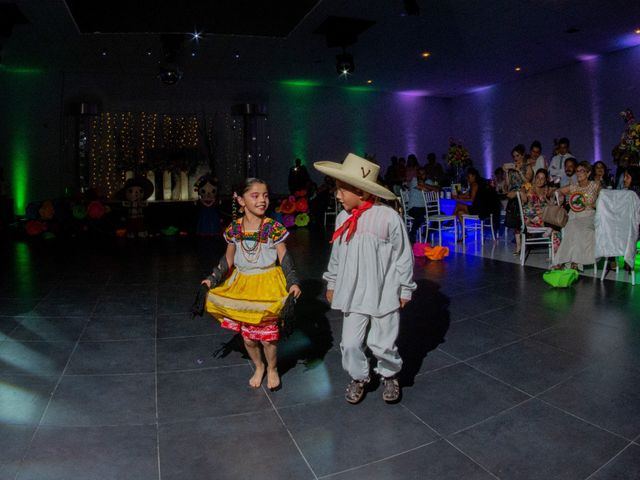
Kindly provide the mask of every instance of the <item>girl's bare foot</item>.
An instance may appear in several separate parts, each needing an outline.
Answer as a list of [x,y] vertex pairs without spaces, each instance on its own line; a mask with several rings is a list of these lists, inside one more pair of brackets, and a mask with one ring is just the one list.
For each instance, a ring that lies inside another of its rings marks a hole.
[[278,373],[277,368],[268,368],[267,373],[267,385],[269,389],[274,390],[280,387],[280,378]]
[[264,365],[257,365],[254,373],[252,377],[251,377],[249,381],[249,385],[254,388],[259,388],[261,385],[264,376],[265,370],[265,369]]

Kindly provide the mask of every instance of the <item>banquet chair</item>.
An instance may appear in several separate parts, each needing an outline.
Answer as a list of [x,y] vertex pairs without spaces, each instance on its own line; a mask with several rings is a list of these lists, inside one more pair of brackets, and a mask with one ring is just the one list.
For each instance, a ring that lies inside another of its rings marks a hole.
[[[414,222],[419,221],[408,214],[408,210],[409,192],[406,190],[401,190],[400,194],[397,198],[401,206],[404,223],[408,233],[412,228]],[[421,228],[417,230],[417,241],[422,242]]]
[[521,265],[524,265],[527,257],[527,246],[543,245],[548,247],[550,263],[552,266],[554,262],[553,255],[553,246],[552,237],[553,233],[547,237],[543,236],[536,236],[546,234],[548,229],[545,227],[530,227],[525,224],[521,196],[516,194],[521,222],[521,230],[520,261]]
[[[429,232],[432,231],[434,235],[437,230],[439,240],[438,245],[442,246],[442,231],[453,231],[454,235],[454,242],[457,242],[457,218],[453,215],[442,215],[440,212],[440,200],[439,193],[434,191],[422,191],[425,205],[425,209],[426,213],[425,218],[425,223],[418,229],[420,238],[422,238],[421,231],[425,228],[425,239],[429,239]],[[447,222],[451,222],[450,226],[442,225]]]
[[[595,225],[595,258],[624,256],[626,264],[630,266],[631,283],[635,287],[635,258],[638,253],[638,228],[640,224],[640,200],[634,191],[616,190],[602,190],[599,195],[596,206]],[[601,278],[602,282],[608,273],[608,262],[605,261]],[[619,268],[616,261],[616,274]]]
[[[463,214],[462,217],[462,228],[463,244],[466,243],[466,232],[474,232],[474,241],[476,241],[478,232],[480,232],[481,242],[484,242],[484,228],[490,228],[492,240],[496,240],[493,223],[493,214],[490,214],[488,218],[481,219],[479,215]],[[467,227],[467,221],[470,221],[469,225]],[[484,223],[487,219],[489,223]]]

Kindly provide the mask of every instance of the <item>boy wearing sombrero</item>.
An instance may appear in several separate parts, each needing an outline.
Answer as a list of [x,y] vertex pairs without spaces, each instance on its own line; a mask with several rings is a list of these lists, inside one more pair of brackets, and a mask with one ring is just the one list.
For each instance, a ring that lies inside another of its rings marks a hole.
[[364,349],[364,341],[377,359],[376,373],[383,377],[383,400],[392,403],[400,400],[400,387],[396,376],[401,369],[402,362],[395,344],[399,328],[399,311],[410,299],[416,285],[413,279],[413,258],[411,246],[403,221],[394,209],[376,202],[376,197],[395,200],[395,195],[377,183],[379,166],[353,154],[348,154],[343,163],[327,162],[315,162],[314,167],[324,174],[336,179],[336,196],[344,208],[337,218],[328,268],[323,277],[327,282],[327,299],[333,308],[343,311],[344,315],[341,345],[343,368],[352,376],[344,398],[355,405],[363,398],[370,376],[369,364]]

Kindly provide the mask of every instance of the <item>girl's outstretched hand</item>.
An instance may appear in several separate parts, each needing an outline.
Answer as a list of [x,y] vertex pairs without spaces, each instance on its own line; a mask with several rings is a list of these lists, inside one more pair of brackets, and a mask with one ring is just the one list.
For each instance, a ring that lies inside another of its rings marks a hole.
[[407,299],[400,298],[400,308],[404,308],[406,305],[411,300]]
[[211,281],[207,279],[205,279],[201,281],[201,284],[207,285],[208,288],[211,289]]
[[290,295],[291,294],[293,294],[294,298],[299,298],[302,292],[299,286],[294,284],[294,286],[293,284],[289,290]]

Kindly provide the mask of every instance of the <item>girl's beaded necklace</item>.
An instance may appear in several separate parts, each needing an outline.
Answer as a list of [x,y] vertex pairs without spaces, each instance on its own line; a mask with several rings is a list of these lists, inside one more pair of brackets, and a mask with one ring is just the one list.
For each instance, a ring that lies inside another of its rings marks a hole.
[[[244,218],[240,221],[240,249],[243,256],[249,263],[257,263],[261,252],[261,234],[264,222],[264,218],[261,219],[257,232],[245,233],[243,226]],[[251,244],[246,241],[252,242]]]

